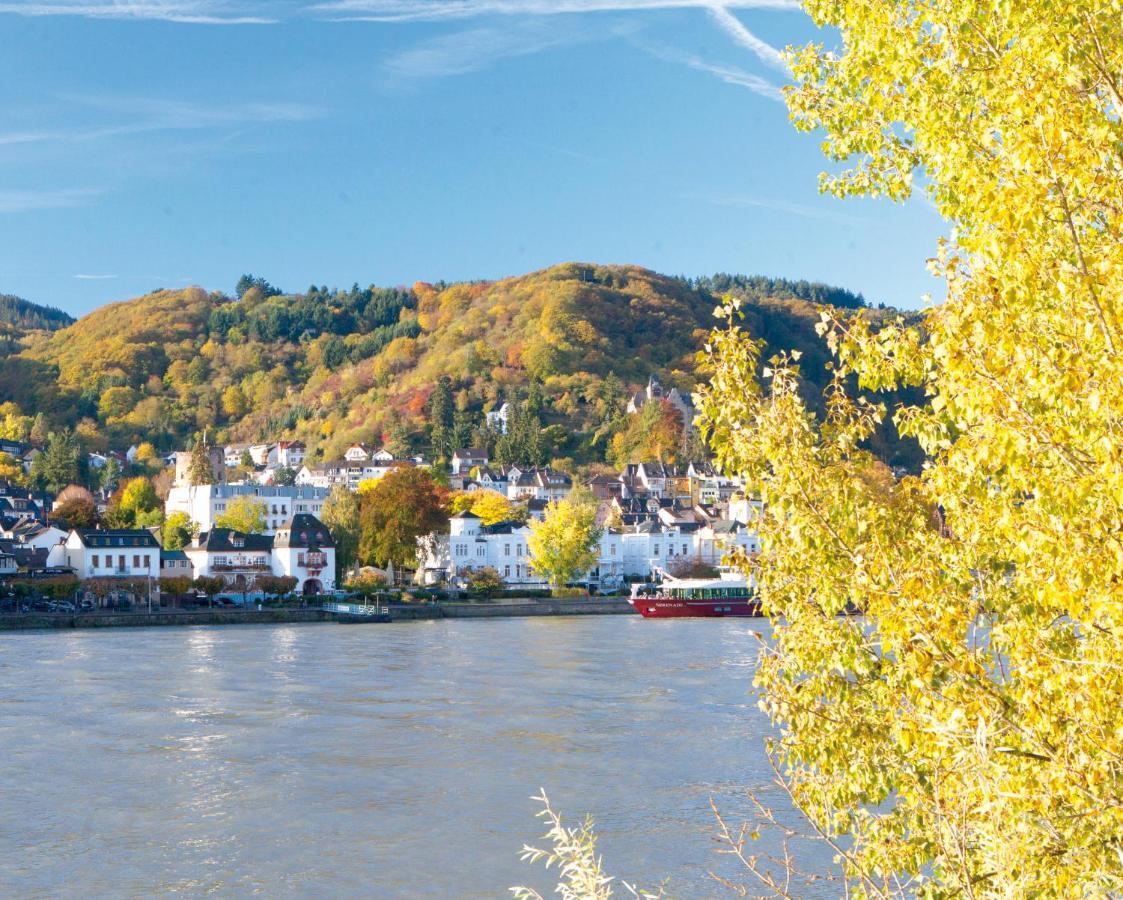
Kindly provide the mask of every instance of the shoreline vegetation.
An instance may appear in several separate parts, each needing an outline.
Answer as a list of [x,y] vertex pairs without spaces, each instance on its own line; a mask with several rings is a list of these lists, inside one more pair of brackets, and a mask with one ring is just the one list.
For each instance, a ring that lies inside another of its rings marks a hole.
[[[163,627],[209,625],[279,624],[342,621],[343,614],[321,607],[295,608],[267,608],[261,609],[231,609],[227,608],[125,612],[64,614],[35,612],[0,615],[0,631],[92,629],[131,627]],[[389,615],[389,623],[408,621],[473,618],[495,618],[635,614],[627,600],[621,598],[568,599],[512,598],[502,603],[461,603],[383,604]],[[380,621],[372,618],[371,625]]]

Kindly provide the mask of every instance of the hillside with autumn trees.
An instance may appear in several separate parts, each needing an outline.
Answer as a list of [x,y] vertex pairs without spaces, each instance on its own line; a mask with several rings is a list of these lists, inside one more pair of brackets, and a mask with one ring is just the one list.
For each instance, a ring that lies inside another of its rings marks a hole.
[[[703,451],[675,434],[669,411],[656,405],[637,417],[624,414],[628,397],[655,373],[667,389],[676,387],[688,395],[700,380],[698,353],[715,321],[712,310],[723,293],[741,297],[749,330],[768,341],[768,353],[798,349],[803,355],[809,397],[817,397],[827,378],[827,350],[814,330],[822,306],[864,308],[863,299],[842,289],[804,282],[726,275],[694,280],[668,277],[637,267],[566,264],[502,281],[338,289],[314,286],[300,294],[286,294],[261,278],[243,277],[233,295],[193,288],[155,293],[103,307],[64,328],[21,328],[0,356],[0,427],[12,438],[31,428],[37,414],[40,430],[71,429],[88,449],[96,450],[149,441],[162,451],[187,446],[205,428],[215,442],[297,438],[306,442],[312,458],[332,459],[357,440],[442,458],[458,446],[486,446],[499,461],[582,465],[655,459],[682,461]],[[914,464],[917,456],[888,433],[876,437],[887,461]],[[512,414],[508,436],[487,428],[485,414],[506,401]]]

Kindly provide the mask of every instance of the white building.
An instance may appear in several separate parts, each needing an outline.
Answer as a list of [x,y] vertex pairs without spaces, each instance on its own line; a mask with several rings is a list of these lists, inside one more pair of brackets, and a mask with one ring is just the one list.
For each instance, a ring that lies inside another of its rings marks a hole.
[[[613,584],[628,576],[647,578],[662,576],[680,562],[696,559],[711,565],[720,565],[727,554],[737,546],[749,553],[760,552],[756,533],[740,523],[724,521],[704,526],[665,526],[654,520],[628,529],[606,529],[600,538],[597,567],[588,574],[590,579],[605,585]],[[478,516],[466,511],[451,517],[449,536],[428,542],[421,567],[430,579],[460,577],[473,568],[493,567],[509,585],[542,586],[544,580],[533,571],[528,545],[529,526],[510,523],[484,526]]]
[[506,434],[508,430],[508,423],[511,411],[509,403],[503,402],[499,407],[486,413],[486,419],[488,426],[502,434]]
[[215,520],[225,512],[230,502],[239,497],[246,497],[265,506],[266,531],[271,534],[283,527],[295,515],[306,514],[318,517],[328,493],[328,488],[305,485],[214,484],[194,486],[175,486],[170,489],[165,505],[165,513],[183,512],[203,531],[210,531],[214,526]]
[[306,448],[304,443],[300,441],[281,441],[276,446],[276,462],[278,466],[298,469],[303,465],[306,453]]
[[361,462],[370,459],[372,452],[372,448],[363,443],[357,443],[350,446],[344,454],[344,458],[351,462]]
[[564,498],[572,489],[572,479],[567,475],[549,468],[535,469],[523,472],[512,468],[508,472],[507,495],[510,500],[527,500],[531,499],[558,500]]
[[456,476],[466,475],[474,468],[486,468],[489,461],[486,451],[473,449],[458,449],[453,452],[450,463],[451,475]]
[[259,592],[255,582],[263,576],[294,577],[297,581],[295,591],[309,595],[332,593],[335,589],[335,548],[330,532],[318,518],[307,514],[297,514],[275,536],[243,533],[223,528],[216,528],[201,534],[183,551],[197,577],[222,577],[226,584],[225,592],[237,599]]
[[314,465],[304,464],[296,474],[295,484],[328,489],[339,484],[353,491],[364,481],[376,481],[399,468],[428,467],[421,457],[410,459],[386,459],[381,455],[383,451],[379,453],[367,460],[356,461],[340,460]]
[[161,570],[160,556],[161,548],[152,533],[144,529],[122,530],[71,530],[65,541],[51,550],[47,563],[50,567],[68,567],[74,570],[79,579],[104,578],[159,578]]
[[309,595],[332,593],[335,589],[335,577],[336,565],[334,541],[327,527],[315,517],[308,515],[296,515],[288,526],[277,533],[273,546],[273,565],[275,574],[279,576],[289,576],[297,578],[297,591]]

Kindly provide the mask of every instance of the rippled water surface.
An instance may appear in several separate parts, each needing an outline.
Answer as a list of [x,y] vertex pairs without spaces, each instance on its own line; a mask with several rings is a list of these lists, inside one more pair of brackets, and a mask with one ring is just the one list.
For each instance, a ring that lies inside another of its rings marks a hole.
[[737,817],[747,809],[741,786],[768,789],[761,744],[767,725],[749,694],[760,621],[659,621],[612,617],[400,623],[388,626],[327,624],[0,634],[0,896],[138,896],[160,893],[287,896],[500,897],[516,882],[552,891],[553,879],[518,861],[519,849],[541,833],[530,796],[544,786],[558,809],[574,822],[589,811],[597,820],[606,866],[613,874],[667,887],[678,897],[727,896],[706,873],[737,874],[728,858],[717,854],[710,796]]

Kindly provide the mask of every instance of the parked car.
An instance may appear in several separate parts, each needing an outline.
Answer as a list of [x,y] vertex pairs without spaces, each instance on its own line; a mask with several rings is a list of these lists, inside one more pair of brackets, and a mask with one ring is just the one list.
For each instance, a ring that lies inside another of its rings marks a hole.
[[97,607],[93,600],[87,598],[80,601],[79,605],[79,609],[84,612],[92,611]]
[[50,611],[62,613],[73,613],[77,611],[75,606],[72,602],[63,600],[57,600],[52,602],[47,606]]

